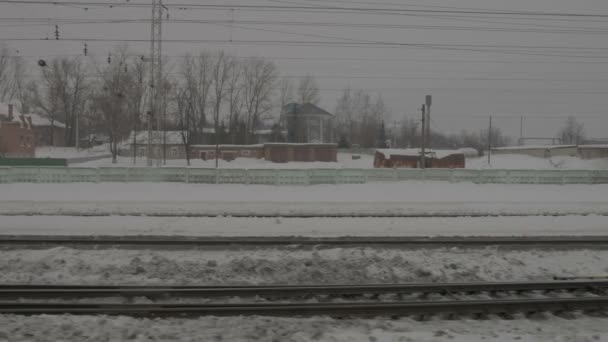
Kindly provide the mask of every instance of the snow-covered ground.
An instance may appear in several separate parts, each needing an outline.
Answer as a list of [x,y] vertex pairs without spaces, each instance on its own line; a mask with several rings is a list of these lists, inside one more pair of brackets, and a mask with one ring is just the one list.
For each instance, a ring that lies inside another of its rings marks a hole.
[[[558,156],[548,159],[516,154],[493,155],[489,166],[486,157],[474,158],[467,158],[465,165],[467,169],[529,169],[552,170],[556,169],[583,170],[608,169],[608,158],[586,160],[575,157]],[[248,158],[241,158],[228,162],[219,160],[219,168],[246,168],[250,169],[271,168],[307,169],[318,168],[373,168],[373,155],[366,154],[338,153],[338,162],[303,162],[275,163],[260,159]],[[80,163],[72,163],[71,167],[93,167],[112,166],[131,167],[135,166],[142,167],[147,166],[145,158],[137,158],[137,163],[133,165],[133,159],[129,157],[119,157],[116,164],[112,164],[111,158],[102,159]],[[190,167],[215,168],[215,160],[208,160],[192,159]],[[174,167],[186,167],[186,160],[167,160],[167,166]],[[352,160],[353,155],[359,156],[360,159]]]
[[482,321],[469,319],[453,321],[433,319],[421,322],[409,318],[396,319],[383,318],[371,319],[334,319],[326,317],[303,318],[247,317],[205,317],[194,319],[141,319],[126,317],[88,316],[51,316],[47,315],[26,317],[20,316],[0,315],[0,341],[64,341],[68,342],[83,341],[132,341],[136,342],[153,341],[218,341],[242,342],[248,341],[317,342],[348,342],[361,341],[384,342],[501,342],[514,341],[537,342],[608,342],[607,318],[584,317],[574,320],[547,315],[540,319],[527,319],[521,315],[512,320],[502,320],[495,317]]
[[[274,163],[263,159],[247,158],[238,158],[230,162],[222,160],[218,160],[220,168],[253,169],[289,169],[340,168],[373,168],[373,155],[365,154],[358,155],[360,159],[352,159],[353,154],[347,153],[338,153],[338,162],[302,162]],[[147,163],[145,158],[137,158],[134,165],[132,157],[118,157],[116,164],[112,164],[111,158],[102,159],[80,163],[74,163],[69,166],[74,167],[107,167],[111,166],[130,167],[146,167]],[[205,168],[215,168],[215,160],[192,159],[190,167]],[[166,167],[187,167],[186,159],[180,160],[172,160],[168,159],[166,162]]]
[[128,215],[276,215],[284,216],[307,215],[371,215],[375,214],[396,215],[533,215],[544,214],[551,215],[608,214],[608,185],[521,185],[405,181],[396,182],[341,185],[287,186],[163,183],[102,183],[32,184],[23,183],[0,184],[0,214],[99,215],[121,214]]
[[500,155],[492,155],[490,166],[487,161],[487,157],[473,158],[466,159],[466,168],[471,169],[525,169],[548,170],[556,170],[560,169],[569,170],[603,170],[608,169],[608,158],[588,159],[582,159],[577,157],[561,156],[556,156],[549,158],[541,158],[524,155],[512,154],[504,154]]
[[37,147],[34,155],[38,158],[66,158],[66,159],[90,157],[106,155],[110,154],[107,146],[103,145],[87,149],[83,149],[77,150],[73,147],[53,147],[49,146]]
[[320,237],[362,236],[539,236],[608,235],[607,220],[606,216],[576,216],[486,217],[458,217],[444,218],[440,217],[418,218],[251,218],[225,217],[164,217],[117,216],[103,217],[39,216],[0,216],[0,234],[31,235],[163,235],[186,236],[297,236]]
[[248,284],[349,284],[427,282],[504,281],[539,280],[549,280],[556,276],[575,276],[579,277],[602,276],[608,274],[608,250],[504,250],[493,247],[481,248],[460,248],[392,249],[365,247],[301,249],[295,246],[291,248],[247,248],[228,250],[216,250],[205,248],[183,250],[153,249],[79,249],[64,247],[41,249],[0,249],[0,284],[50,284],[213,285]]

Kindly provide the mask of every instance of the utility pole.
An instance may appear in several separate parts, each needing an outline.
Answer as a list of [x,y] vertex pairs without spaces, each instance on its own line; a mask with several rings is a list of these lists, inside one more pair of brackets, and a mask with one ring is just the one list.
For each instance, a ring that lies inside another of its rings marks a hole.
[[430,127],[431,121],[430,115],[432,102],[432,95],[426,95],[425,97],[426,113],[427,117],[426,118],[426,139],[427,145],[431,150],[431,131]]
[[489,119],[488,139],[488,165],[492,164],[491,163],[491,157],[492,139],[492,116],[490,116]]
[[[152,0],[152,13],[151,28],[150,51],[150,108],[148,116],[148,135],[147,158],[147,165],[152,167],[154,156],[152,149],[152,144],[154,139],[155,145],[160,147],[161,143],[161,138],[159,132],[161,125],[161,117],[160,112],[159,99],[162,94],[161,84],[162,80],[162,63],[161,59],[162,51],[162,15],[163,9],[162,0]],[[157,134],[153,137],[152,130],[152,122],[156,117],[156,126]],[[161,165],[160,150],[157,159],[157,166]]]
[[520,133],[519,144],[520,146],[523,145],[523,128],[524,118],[522,115],[520,118]]
[[426,142],[425,135],[426,137],[425,120],[426,122],[425,117],[426,116],[425,109],[425,104],[423,104],[421,108],[421,149],[420,164],[420,168],[423,169],[425,168],[425,148]]
[[79,139],[80,141],[79,130],[79,112],[77,112],[75,116],[76,121],[75,124],[75,142],[76,150],[78,151],[80,150],[80,146]]

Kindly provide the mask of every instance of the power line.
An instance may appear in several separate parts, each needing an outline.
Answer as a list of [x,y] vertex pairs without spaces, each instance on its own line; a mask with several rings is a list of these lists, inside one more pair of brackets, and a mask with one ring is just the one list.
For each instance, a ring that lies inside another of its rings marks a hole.
[[[518,50],[532,50],[587,51],[608,52],[608,47],[564,46],[547,46],[525,45],[460,44],[422,43],[412,43],[368,41],[347,42],[339,41],[304,41],[282,40],[236,40],[214,39],[176,39],[166,38],[162,42],[185,43],[223,43],[271,45],[271,44],[288,45],[313,45],[328,46],[343,45],[348,46],[353,45],[358,46],[358,45],[374,47],[410,47],[436,49],[449,48],[476,49],[505,49],[517,51]],[[62,38],[61,41],[73,41],[80,42],[87,41],[110,42],[147,42],[150,40],[144,39],[104,38]],[[9,41],[42,41],[49,40],[44,38],[0,38],[0,40]],[[487,52],[491,52],[495,50],[484,50]]]
[[[178,3],[164,5],[170,8],[195,8],[257,10],[279,9],[292,11],[293,10],[306,10],[327,11],[342,10],[366,12],[419,13],[440,14],[466,14],[489,15],[502,15],[527,17],[531,16],[558,17],[602,18],[608,18],[608,14],[582,13],[548,12],[531,12],[484,10],[470,10],[452,9],[448,10],[430,9],[407,9],[391,7],[373,7],[331,6],[301,6],[261,5],[223,4]],[[37,1],[33,0],[0,0],[0,3],[10,4],[41,5],[67,5],[105,7],[140,7],[149,8],[152,4],[131,2],[124,3],[98,2],[60,1],[54,1],[50,2],[42,0]]]
[[[604,34],[608,33],[608,28],[584,27],[552,26],[558,28],[554,29],[538,29],[511,27],[464,26],[424,25],[387,24],[369,23],[302,21],[267,21],[245,20],[230,20],[176,19],[165,20],[165,23],[180,24],[231,24],[236,23],[246,25],[285,26],[341,27],[371,28],[408,29],[441,30],[450,30],[476,31],[481,30],[495,32],[516,32],[539,33],[574,34]],[[120,23],[130,24],[135,23],[150,23],[150,19],[146,18],[134,19],[104,19],[98,18],[94,19],[40,18],[0,18],[0,22],[18,23],[1,25],[3,27],[40,26],[46,26],[50,23],[57,23],[63,25],[117,24]]]
[[[243,59],[248,59],[256,57],[267,58],[277,60],[293,60],[316,61],[331,61],[342,62],[347,61],[376,62],[395,62],[436,63],[488,64],[571,64],[573,63],[580,64],[580,61],[557,60],[504,60],[488,59],[484,60],[474,59],[468,59],[464,60],[458,59],[427,59],[405,58],[368,58],[346,57],[316,57],[312,56],[308,57],[270,56],[237,56],[234,58]],[[38,59],[42,57],[78,57],[83,55],[82,54],[55,54],[33,55],[25,55],[7,56],[14,58],[33,58]],[[169,58],[174,59],[187,57],[184,55],[163,55],[163,58]],[[586,61],[585,65],[596,64],[607,64],[608,61]],[[141,57],[143,54],[132,54],[128,57]],[[504,71],[501,73],[529,73],[515,71],[515,72]],[[573,70],[572,73],[580,73]],[[604,73],[600,71],[595,73]],[[557,71],[558,74],[563,72]]]

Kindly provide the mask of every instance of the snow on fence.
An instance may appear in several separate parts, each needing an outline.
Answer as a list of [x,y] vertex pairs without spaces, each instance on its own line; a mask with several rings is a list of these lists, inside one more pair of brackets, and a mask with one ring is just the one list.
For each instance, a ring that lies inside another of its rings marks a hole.
[[521,184],[608,184],[608,170],[502,170],[494,169],[480,170],[458,169],[219,169],[166,167],[156,168],[103,167],[99,168],[54,167],[0,167],[0,183],[16,183],[20,182],[35,183],[107,182],[169,182],[223,184],[307,185],[320,184],[355,184],[384,181],[421,180],[459,182]]

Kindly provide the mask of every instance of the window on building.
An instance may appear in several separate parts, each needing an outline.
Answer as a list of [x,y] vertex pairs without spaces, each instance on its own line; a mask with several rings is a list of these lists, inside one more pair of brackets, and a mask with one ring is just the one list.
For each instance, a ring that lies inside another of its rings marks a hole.
[[171,157],[177,157],[178,155],[178,148],[176,147],[172,147],[170,153]]
[[146,153],[146,152],[145,148],[140,148],[139,151],[139,157],[144,157]]

